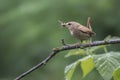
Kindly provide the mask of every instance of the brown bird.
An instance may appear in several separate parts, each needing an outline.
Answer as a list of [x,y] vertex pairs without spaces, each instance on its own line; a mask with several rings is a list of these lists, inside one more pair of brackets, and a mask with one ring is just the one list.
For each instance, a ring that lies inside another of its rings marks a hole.
[[86,27],[77,22],[73,21],[72,21],[65,23],[61,22],[63,21],[59,21],[62,26],[68,28],[72,36],[73,36],[78,39],[82,42],[84,40],[90,39],[90,36],[91,38],[94,34],[95,36],[95,32],[93,32],[90,24],[90,17],[88,17],[87,23]]

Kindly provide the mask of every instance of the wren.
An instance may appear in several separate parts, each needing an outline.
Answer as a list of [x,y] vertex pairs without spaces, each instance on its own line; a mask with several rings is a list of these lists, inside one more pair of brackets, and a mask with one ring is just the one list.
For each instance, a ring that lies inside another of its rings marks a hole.
[[82,42],[84,40],[88,40],[89,39],[97,33],[93,32],[91,26],[90,21],[90,17],[88,17],[87,24],[88,25],[84,26],[81,24],[77,22],[73,21],[72,21],[65,23],[61,21],[59,21],[61,25],[62,26],[68,28],[68,30],[69,30],[71,35],[78,39]]

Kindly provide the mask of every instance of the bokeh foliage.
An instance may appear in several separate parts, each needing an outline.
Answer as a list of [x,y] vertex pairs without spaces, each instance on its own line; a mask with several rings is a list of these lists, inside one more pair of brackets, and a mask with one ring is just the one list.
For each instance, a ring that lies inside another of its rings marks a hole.
[[[60,20],[65,21],[65,22],[73,20],[85,25],[88,16],[91,16],[92,20],[92,25],[93,29],[96,33],[97,34],[94,40],[100,40],[104,39],[107,35],[120,36],[120,9],[119,11],[120,4],[119,6],[120,1],[118,0],[48,0],[0,0],[0,80],[10,80],[32,67],[34,65],[41,61],[48,55],[49,55],[50,51],[53,47],[60,46],[61,46],[60,40],[63,38],[69,43],[73,43],[77,41],[73,37],[72,38],[67,30],[68,29],[62,29],[57,21]],[[38,79],[45,80],[64,80],[64,69],[66,65],[72,61],[72,63],[75,59],[76,58],[71,58],[70,60],[63,57],[64,53],[60,53],[51,61],[43,68],[41,68],[34,72],[29,75],[25,78],[22,80],[40,80]],[[114,50],[120,50],[119,47],[117,49],[114,45]]]

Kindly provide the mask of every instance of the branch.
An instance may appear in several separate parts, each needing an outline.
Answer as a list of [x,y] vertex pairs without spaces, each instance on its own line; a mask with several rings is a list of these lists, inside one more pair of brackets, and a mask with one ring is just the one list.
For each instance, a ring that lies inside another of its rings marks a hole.
[[[62,51],[74,49],[80,48],[83,49],[89,47],[97,46],[101,45],[114,44],[120,44],[120,39],[116,39],[114,40],[100,41],[95,41],[89,44],[84,44],[76,45],[78,44],[74,45],[67,45],[65,46],[64,44],[62,47],[58,48],[53,48],[53,49],[50,55],[45,59],[41,62],[36,65],[27,71],[17,77],[15,80],[19,80],[29,74],[33,71],[44,65],[50,60],[58,53]],[[64,43],[64,40],[62,40],[63,45]]]

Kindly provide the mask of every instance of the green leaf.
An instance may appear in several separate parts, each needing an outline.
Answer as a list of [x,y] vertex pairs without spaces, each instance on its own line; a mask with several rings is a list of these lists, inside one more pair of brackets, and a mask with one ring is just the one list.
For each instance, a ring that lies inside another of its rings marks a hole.
[[113,76],[114,80],[120,80],[120,66],[114,71]]
[[106,41],[111,40],[120,39],[120,37],[116,36],[114,36],[108,35],[104,40]]
[[73,74],[77,66],[80,62],[80,60],[79,60],[75,62],[67,66],[66,66],[65,70],[64,74],[65,72],[65,80],[71,80]]
[[115,69],[119,66],[120,66],[120,52],[110,52],[105,54],[95,55],[93,56],[94,58],[95,65],[97,69],[101,75],[104,79],[105,80],[110,80],[112,77],[112,75]]
[[96,64],[93,63],[93,59],[90,55],[88,56],[78,60],[75,62],[69,65],[65,68],[65,80],[71,80],[72,77],[76,68],[80,63],[81,61],[81,66],[83,73],[83,77],[84,77],[94,69],[94,65]]
[[90,51],[92,54],[94,51],[98,51],[97,50],[105,47],[109,45],[102,45],[100,46],[96,46],[91,48]]
[[98,69],[97,71],[95,67],[89,74],[85,76],[82,80],[104,80],[100,74],[99,75]]
[[109,40],[113,37],[110,35],[108,35],[108,36],[103,39],[105,40]]
[[81,60],[81,67],[83,71],[83,77],[84,77],[93,70],[95,65],[93,61],[93,58],[90,56],[88,56],[84,58]]
[[65,54],[65,57],[69,57],[75,55],[80,55],[85,53],[84,49],[79,49],[75,50],[70,50],[66,56]]
[[65,57],[69,57],[75,55],[83,55],[87,53],[90,54],[88,53],[93,53],[93,52],[98,50],[99,49],[104,48],[109,45],[100,45],[102,46],[97,46],[85,49],[80,49],[70,50],[65,56]]

